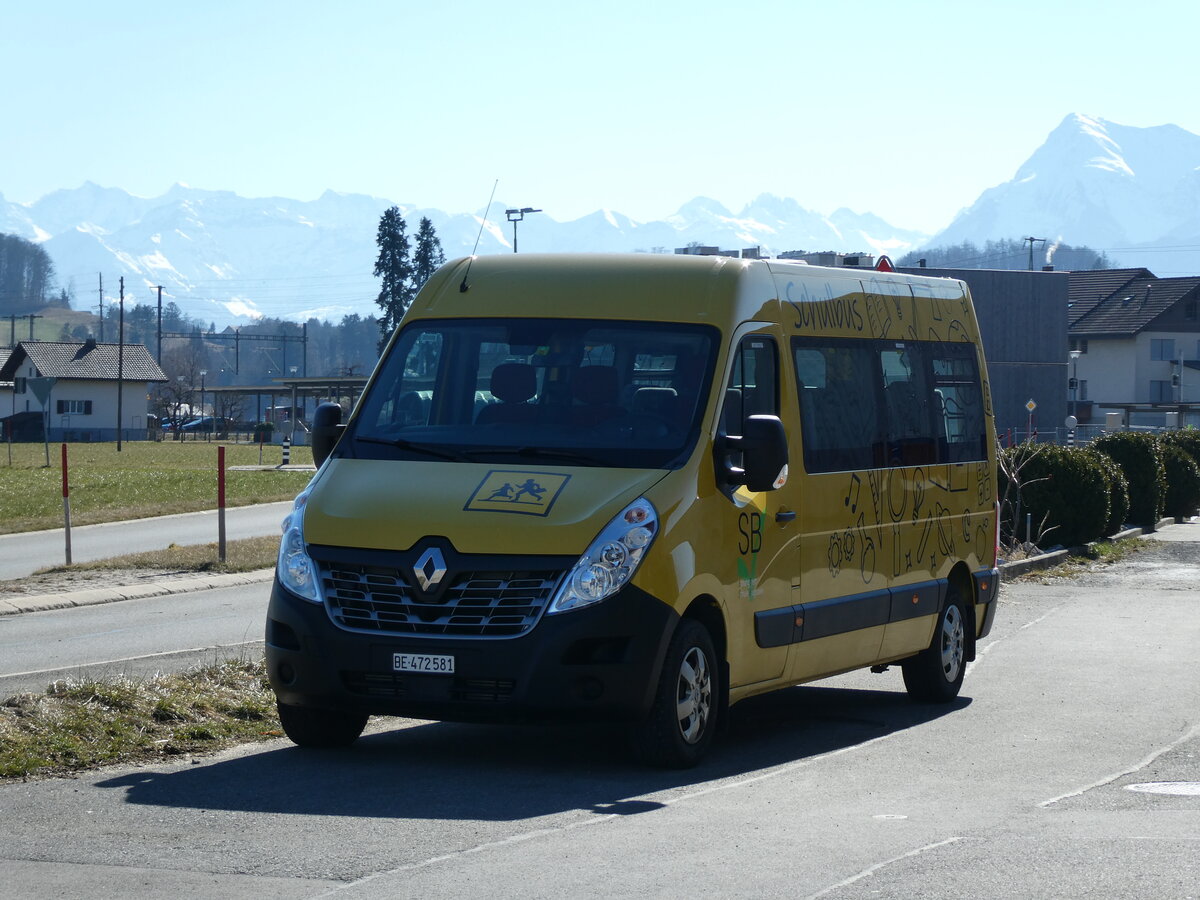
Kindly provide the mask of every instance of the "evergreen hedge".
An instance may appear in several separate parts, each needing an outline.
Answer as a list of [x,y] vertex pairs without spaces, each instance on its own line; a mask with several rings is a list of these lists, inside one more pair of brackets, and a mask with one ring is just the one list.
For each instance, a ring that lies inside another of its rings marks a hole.
[[1087,452],[1091,453],[1105,477],[1109,499],[1109,514],[1104,533],[1106,537],[1118,533],[1126,522],[1130,506],[1128,482],[1122,470],[1111,457],[1099,451],[1089,448]]
[[1200,430],[1190,427],[1184,429],[1166,432],[1159,436],[1163,444],[1175,446],[1187,453],[1200,467]]
[[[1023,535],[1025,515],[1031,514],[1035,532],[1034,542],[1044,545],[1078,546],[1106,536],[1110,510],[1110,482],[1102,462],[1095,453],[1088,450],[1044,444],[1024,444],[1006,451],[1009,471],[1019,483],[1020,501],[1020,522],[1015,523],[1017,535]],[[1009,522],[1018,515],[1015,506],[1008,513]]]
[[1151,528],[1162,518],[1166,493],[1166,475],[1160,443],[1156,435],[1150,433],[1125,431],[1106,435],[1093,442],[1093,448],[1110,456],[1123,472],[1127,480],[1130,500],[1129,518],[1132,524],[1144,527]]
[[1200,502],[1200,469],[1195,460],[1177,443],[1164,441],[1162,446],[1167,485],[1164,506],[1165,515],[1173,517],[1178,521],[1196,515]]

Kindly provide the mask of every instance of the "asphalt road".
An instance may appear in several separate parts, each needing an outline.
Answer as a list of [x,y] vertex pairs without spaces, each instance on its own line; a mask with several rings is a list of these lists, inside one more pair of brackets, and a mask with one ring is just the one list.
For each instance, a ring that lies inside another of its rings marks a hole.
[[[131,552],[164,549],[173,543],[184,546],[216,542],[218,538],[218,515],[216,510],[77,527],[71,529],[72,561],[77,563],[110,558]],[[0,580],[11,580],[25,577],[40,569],[63,564],[65,560],[65,537],[63,529],[0,536]],[[281,521],[292,510],[292,501],[226,509],[226,537],[231,540],[280,534]]]
[[264,582],[237,587],[0,617],[0,699],[24,691],[42,691],[53,680],[66,677],[146,676],[161,671],[177,671],[218,658],[246,654],[256,658],[260,651],[271,584]]
[[643,769],[627,761],[617,737],[598,727],[520,729],[382,720],[349,751],[301,751],[283,740],[199,759],[1,786],[0,897],[471,897],[1135,897],[1200,897],[1200,794],[1153,792],[1200,786],[1200,593],[1196,588],[1199,526],[1178,526],[1169,542],[1077,578],[1004,585],[996,625],[968,674],[962,698],[946,708],[908,703],[897,672],[854,674],[748,701],[733,710],[733,728],[704,765],[684,774]]

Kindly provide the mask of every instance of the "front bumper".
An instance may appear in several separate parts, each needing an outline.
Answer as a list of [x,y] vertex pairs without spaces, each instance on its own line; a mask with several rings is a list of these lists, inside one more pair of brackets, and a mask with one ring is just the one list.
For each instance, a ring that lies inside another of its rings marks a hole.
[[[509,721],[575,718],[633,720],[644,717],[652,703],[667,645],[679,618],[669,606],[631,585],[590,608],[543,617],[529,633],[515,638],[454,638],[351,632],[334,625],[324,607],[298,598],[274,581],[266,626],[266,661],[270,683],[283,704],[454,721]],[[452,675],[395,673],[391,670],[394,652],[454,655],[456,672]]]

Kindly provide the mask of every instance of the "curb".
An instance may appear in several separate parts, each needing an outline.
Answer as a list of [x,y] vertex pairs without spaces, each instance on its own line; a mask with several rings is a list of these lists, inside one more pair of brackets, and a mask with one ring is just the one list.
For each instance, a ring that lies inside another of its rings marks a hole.
[[1025,559],[1003,563],[999,567],[1002,583],[1029,572],[1051,568],[1064,562],[1071,556],[1085,556],[1088,550],[1099,545],[1141,536],[1161,529],[1176,523],[1174,518],[1166,518],[1158,521],[1152,529],[1137,527],[1128,528],[1100,541],[1091,542],[1086,545],[1053,551]]
[[122,601],[187,593],[196,591],[264,583],[271,580],[274,574],[274,568],[241,573],[220,574],[176,579],[145,584],[108,588],[96,588],[56,594],[33,595],[0,599],[0,616],[103,604]]

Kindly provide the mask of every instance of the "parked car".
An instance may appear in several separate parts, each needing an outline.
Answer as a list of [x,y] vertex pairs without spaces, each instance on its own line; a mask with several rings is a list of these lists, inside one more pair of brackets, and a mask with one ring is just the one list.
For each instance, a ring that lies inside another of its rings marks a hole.
[[228,430],[228,421],[223,417],[204,416],[195,418],[179,426],[179,431],[185,433],[203,433],[224,432]]

